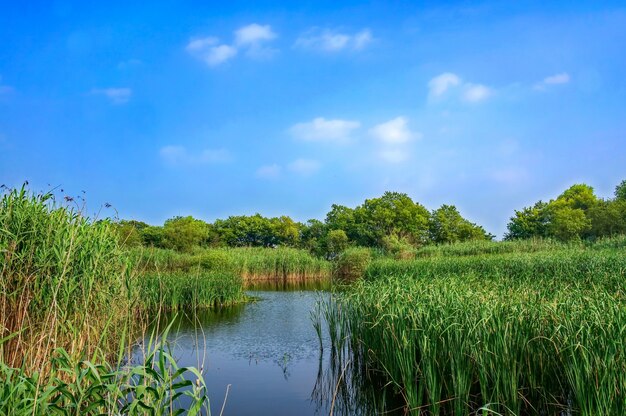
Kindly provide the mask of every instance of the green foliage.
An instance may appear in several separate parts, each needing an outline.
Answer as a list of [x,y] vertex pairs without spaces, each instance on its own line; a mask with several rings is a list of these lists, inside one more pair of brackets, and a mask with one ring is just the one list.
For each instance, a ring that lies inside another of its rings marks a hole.
[[344,230],[339,229],[337,230],[332,230],[328,233],[327,240],[327,253],[330,258],[334,258],[339,255],[347,248],[349,244],[349,240]]
[[626,180],[623,180],[620,184],[616,186],[614,194],[615,195],[615,199],[621,201],[626,201]]
[[591,229],[591,223],[582,208],[572,208],[568,206],[563,206],[561,207],[555,206],[551,208],[549,215],[550,219],[548,229],[549,235],[553,236],[558,239],[564,241],[570,241],[582,237],[585,233]]
[[506,240],[545,237],[555,238],[565,241],[580,239],[596,239],[626,232],[626,207],[625,200],[620,197],[625,181],[616,188],[616,198],[612,200],[602,200],[597,198],[590,186],[582,184],[573,185],[554,200],[544,203],[540,201],[531,208],[525,208],[521,211],[516,211],[507,226],[508,231],[505,237]]
[[206,241],[209,234],[209,225],[201,220],[195,219],[190,216],[185,217],[175,217],[166,221],[163,227],[164,245],[169,248],[173,248],[180,251],[189,251],[203,242]]
[[328,261],[315,257],[305,250],[289,248],[279,248],[273,249],[258,247],[243,247],[241,248],[199,248],[190,253],[183,253],[172,250],[162,249],[136,249],[132,251],[132,256],[137,266],[144,274],[197,273],[211,272],[232,273],[242,277],[245,282],[256,280],[310,280],[329,278],[331,266]]
[[132,289],[132,277],[128,262],[118,244],[119,235],[109,221],[92,221],[73,208],[57,204],[51,194],[32,194],[24,188],[5,191],[0,201],[0,340],[18,334],[0,345],[0,360],[8,365],[24,365],[27,369],[41,368],[55,344],[64,347],[71,355],[106,350],[119,334],[107,328],[114,328],[126,319],[127,312],[135,302],[135,295]]
[[430,218],[430,224],[429,229],[431,241],[436,244],[447,243],[453,243],[474,240],[488,240],[492,237],[487,234],[483,228],[472,223],[462,217],[456,207],[448,205],[443,205],[438,209],[433,211]]
[[[94,364],[88,361],[77,361],[61,348],[55,350],[49,364],[50,370],[45,377],[36,372],[30,375],[21,368],[12,368],[0,361],[0,414],[20,416],[45,415],[92,415],[113,414],[136,415],[170,415],[179,414],[185,410],[187,415],[209,414],[210,410],[203,377],[196,369],[189,367],[178,367],[175,360],[166,350],[163,345],[159,344],[146,354],[144,363],[131,366],[122,366],[115,368],[108,364]],[[186,399],[183,409],[182,398]]]
[[345,281],[353,281],[363,276],[363,274],[372,260],[372,253],[371,249],[363,247],[354,247],[346,250],[338,257],[335,267],[336,267],[336,276]]
[[355,221],[358,225],[358,236],[356,243],[360,245],[372,247],[381,247],[383,238],[389,235],[394,234],[405,238],[416,245],[425,244],[428,240],[428,227],[429,213],[421,204],[415,203],[405,194],[393,192],[385,192],[383,196],[379,198],[368,199],[360,206],[355,209]]
[[187,272],[147,273],[138,280],[138,288],[141,294],[141,305],[150,310],[172,310],[206,308],[231,304],[241,302],[245,299],[241,277],[233,273],[218,271],[202,271],[193,273]]
[[335,296],[325,307],[334,355],[342,358],[341,369],[354,361],[356,372],[381,375],[405,398],[407,411],[412,414],[521,414],[558,414],[564,409],[586,416],[626,413],[626,308],[623,300],[626,289],[626,260],[623,237],[597,245],[572,247],[557,244],[548,250],[488,255],[444,256],[408,261],[376,260],[367,269],[366,276]]

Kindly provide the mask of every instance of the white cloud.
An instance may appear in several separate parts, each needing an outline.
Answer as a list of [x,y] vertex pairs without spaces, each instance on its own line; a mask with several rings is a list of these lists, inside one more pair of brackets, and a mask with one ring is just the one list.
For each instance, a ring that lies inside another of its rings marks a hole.
[[550,76],[547,77],[542,81],[546,84],[564,84],[569,83],[570,79],[570,77],[568,73],[560,73]]
[[235,31],[235,44],[239,46],[245,46],[258,44],[265,41],[270,41],[276,38],[277,36],[272,30],[270,25],[260,25],[256,23],[244,26]]
[[343,50],[352,50],[357,51],[363,49],[371,43],[373,39],[370,29],[364,29],[358,32],[352,34],[337,32],[330,29],[313,28],[303,34],[296,40],[295,47],[306,49],[314,49],[329,52],[337,52]]
[[461,84],[461,79],[457,75],[453,73],[447,72],[448,73],[443,73],[431,79],[428,84],[429,92],[429,96],[432,98],[440,97],[449,89],[457,86]]
[[379,152],[379,155],[382,160],[388,163],[396,164],[404,162],[409,159],[409,154],[405,150],[399,149],[386,149]]
[[235,47],[225,44],[220,44],[219,39],[215,37],[207,37],[192,40],[187,44],[186,49],[191,55],[203,61],[208,65],[213,67],[224,63],[238,54]]
[[371,135],[386,144],[402,144],[407,142],[414,138],[420,138],[422,134],[411,132],[408,126],[408,119],[404,117],[399,117],[375,126],[369,130]]
[[273,32],[270,25],[261,25],[254,23],[239,28],[234,33],[234,40],[233,44],[222,43],[217,37],[208,37],[192,39],[186,46],[186,51],[196,58],[205,62],[208,66],[215,67],[220,65],[232,59],[238,54],[240,50],[246,53],[246,55],[255,58],[261,58],[270,56],[276,51],[265,46],[265,43],[271,41],[278,36]]
[[308,176],[314,174],[319,170],[321,166],[319,162],[315,160],[308,159],[304,159],[300,158],[295,160],[288,165],[288,169],[293,172],[304,176]]
[[486,100],[488,98],[493,95],[493,90],[485,85],[479,84],[474,84],[468,83],[464,85],[466,86],[462,96],[463,100],[470,103],[475,103]]
[[171,165],[196,165],[222,163],[230,161],[232,159],[230,153],[224,149],[205,149],[196,154],[189,152],[185,147],[176,145],[168,145],[160,149],[160,156],[165,162]]
[[256,172],[256,176],[262,178],[269,179],[273,179],[279,177],[282,170],[281,166],[274,164],[269,165],[265,165],[258,168]]
[[540,82],[534,85],[533,89],[538,90],[545,90],[547,86],[554,85],[560,85],[569,83],[571,79],[568,73],[564,72],[549,76],[545,78]]
[[351,133],[360,127],[360,123],[356,121],[337,119],[332,119],[328,120],[323,117],[318,117],[309,122],[297,123],[288,130],[292,136],[298,139],[306,141],[323,141],[344,142],[349,140]]
[[98,89],[96,88],[91,91],[92,94],[104,96],[104,97],[108,98],[111,103],[116,105],[123,104],[127,103],[130,99],[132,95],[132,90],[129,88],[108,88]]

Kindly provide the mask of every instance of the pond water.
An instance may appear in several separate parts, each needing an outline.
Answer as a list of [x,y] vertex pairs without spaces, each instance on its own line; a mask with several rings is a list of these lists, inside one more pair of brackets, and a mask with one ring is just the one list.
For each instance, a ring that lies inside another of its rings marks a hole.
[[[192,317],[182,314],[160,316],[165,323],[173,323],[168,338],[173,355],[179,366],[194,366],[202,369],[209,394],[212,415],[220,415],[228,385],[228,397],[225,403],[224,415],[302,415],[329,414],[333,388],[331,378],[324,376],[324,370],[328,367],[329,353],[321,354],[320,341],[311,319],[311,314],[319,297],[329,297],[328,292],[308,290],[254,290],[247,293],[257,300],[243,304],[221,309],[201,311]],[[325,328],[321,339],[325,352],[329,350],[329,337]]]

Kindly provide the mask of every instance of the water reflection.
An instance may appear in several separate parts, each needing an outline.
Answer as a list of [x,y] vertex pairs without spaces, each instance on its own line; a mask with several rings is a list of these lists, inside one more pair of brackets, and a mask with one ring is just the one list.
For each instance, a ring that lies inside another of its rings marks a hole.
[[346,361],[347,351],[339,354],[331,346],[325,319],[316,308],[317,301],[329,297],[328,292],[291,289],[290,291],[260,290],[248,292],[257,300],[241,305],[212,310],[204,310],[197,313],[162,314],[159,318],[158,327],[162,330],[171,324],[168,340],[172,355],[180,366],[194,366],[201,369],[208,389],[212,414],[220,414],[227,386],[231,385],[225,407],[224,415],[324,415],[332,412],[336,415],[358,415],[375,414],[382,401],[369,399],[380,396],[380,388],[372,388],[372,383],[361,376],[354,362]]

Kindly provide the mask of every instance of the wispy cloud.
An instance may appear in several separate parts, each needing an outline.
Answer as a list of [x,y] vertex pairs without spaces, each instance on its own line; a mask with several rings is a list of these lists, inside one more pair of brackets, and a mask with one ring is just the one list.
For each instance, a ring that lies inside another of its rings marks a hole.
[[131,99],[132,95],[132,90],[129,88],[94,88],[91,92],[92,94],[106,97],[112,104],[118,105],[127,103]]
[[317,141],[344,142],[348,141],[352,132],[360,127],[360,123],[356,121],[337,119],[326,119],[323,117],[318,117],[309,122],[298,123],[292,126],[289,131],[294,138],[306,141]]
[[456,74],[447,72],[448,73],[443,73],[431,79],[428,84],[429,92],[429,97],[434,98],[439,97],[443,95],[451,88],[457,86],[461,83],[461,80]]
[[243,51],[248,56],[257,58],[270,56],[276,51],[266,46],[267,43],[275,39],[277,35],[272,29],[270,25],[261,25],[255,23],[238,28],[234,33],[234,39],[232,44],[224,43],[219,40],[219,38],[211,36],[192,39],[186,46],[186,51],[196,58],[203,61],[210,67],[215,67],[225,63],[238,55],[239,51]]
[[200,165],[222,163],[229,162],[232,158],[229,152],[225,149],[205,149],[197,153],[188,151],[184,146],[174,145],[168,145],[160,149],[159,153],[162,159],[167,163],[174,166],[183,166]]
[[261,25],[255,23],[241,27],[235,31],[235,44],[239,46],[245,46],[258,44],[265,41],[270,41],[276,38],[278,36],[272,30],[270,25]]
[[469,103],[476,103],[484,101],[495,94],[495,90],[488,86],[481,84],[465,82],[456,74],[449,72],[445,72],[431,79],[428,83],[429,94],[428,97],[431,101],[442,99],[447,96],[450,97],[449,91],[455,91],[451,96],[464,102]]
[[364,29],[358,32],[350,34],[337,31],[326,28],[321,28],[315,27],[302,34],[295,42],[295,47],[300,48],[318,50],[328,52],[336,52],[344,50],[350,50],[357,51],[362,50],[372,42],[373,38],[371,31],[368,29]]
[[191,40],[186,47],[187,52],[198,59],[202,60],[209,66],[214,67],[223,64],[237,55],[237,49],[229,45],[220,43],[218,38],[214,37],[206,37]]
[[256,172],[256,176],[260,178],[267,179],[274,179],[279,177],[281,173],[282,169],[280,165],[276,164],[272,164],[270,165],[265,165],[258,168]]
[[386,144],[402,144],[407,142],[414,138],[420,138],[421,134],[412,132],[409,128],[407,118],[401,116],[377,125],[370,129],[369,132],[375,138]]
[[310,159],[305,159],[301,158],[295,160],[287,165],[288,169],[293,172],[300,175],[304,176],[308,176],[312,175],[318,171],[321,167],[320,162]]
[[462,95],[463,100],[470,103],[477,103],[483,101],[487,99],[493,95],[493,90],[485,85],[479,84],[475,84],[467,83],[464,87],[464,91]]
[[545,78],[540,82],[534,85],[533,89],[541,91],[552,85],[557,85],[568,84],[571,79],[568,73],[564,72],[549,76]]

